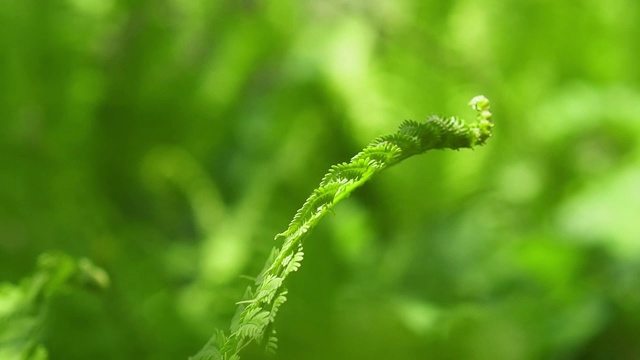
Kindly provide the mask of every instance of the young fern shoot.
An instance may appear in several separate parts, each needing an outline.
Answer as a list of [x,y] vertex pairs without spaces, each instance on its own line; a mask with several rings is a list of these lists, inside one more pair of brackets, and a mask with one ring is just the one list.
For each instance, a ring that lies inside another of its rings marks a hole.
[[303,241],[320,220],[333,206],[346,197],[376,174],[388,167],[396,164],[409,157],[434,149],[460,149],[483,145],[492,134],[492,124],[489,100],[483,96],[476,96],[468,103],[477,113],[477,121],[469,125],[455,117],[444,118],[433,115],[422,122],[407,120],[400,125],[397,132],[377,138],[356,155],[347,163],[343,163],[332,166],[316,188],[295,215],[286,230],[274,238],[283,241],[281,248],[274,248],[264,268],[255,281],[254,286],[248,288],[232,322],[229,336],[219,329],[200,352],[190,360],[239,360],[241,350],[252,342],[264,347],[266,351],[273,352],[277,348],[274,323],[279,308],[286,300],[287,291],[283,284],[288,275],[298,270],[304,257]]

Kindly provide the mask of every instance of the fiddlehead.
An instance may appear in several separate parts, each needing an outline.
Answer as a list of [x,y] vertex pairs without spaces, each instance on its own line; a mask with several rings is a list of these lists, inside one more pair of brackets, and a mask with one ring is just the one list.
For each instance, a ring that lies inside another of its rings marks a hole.
[[444,118],[432,115],[423,122],[407,120],[402,123],[396,133],[378,137],[348,162],[332,166],[316,188],[295,215],[286,230],[276,236],[276,240],[283,240],[282,247],[274,249],[263,270],[257,278],[253,288],[249,288],[245,294],[245,300],[239,302],[239,307],[231,327],[231,334],[227,336],[222,331],[217,331],[213,338],[192,360],[238,360],[240,351],[251,342],[261,344],[269,351],[274,351],[276,347],[275,331],[273,325],[279,308],[286,300],[287,291],[282,285],[289,274],[298,270],[304,255],[303,250],[303,241],[323,216],[337,203],[346,197],[380,171],[409,157],[434,149],[450,149],[471,148],[485,143],[492,133],[492,123],[489,102],[484,96],[475,96],[469,104],[477,113],[477,121],[469,125],[455,117]]

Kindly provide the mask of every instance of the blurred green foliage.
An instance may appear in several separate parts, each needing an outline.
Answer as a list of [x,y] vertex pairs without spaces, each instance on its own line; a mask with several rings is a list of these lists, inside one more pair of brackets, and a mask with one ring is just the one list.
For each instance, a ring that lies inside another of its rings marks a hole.
[[285,229],[293,214],[332,163],[344,162],[376,136],[393,131],[402,120],[435,113],[473,116],[464,104],[479,92],[491,98],[496,128],[490,144],[474,151],[439,152],[407,161],[360,190],[322,223],[306,244],[304,268],[291,279],[289,298],[278,317],[279,359],[631,359],[640,357],[640,147],[640,3],[630,0],[590,1],[399,1],[8,0],[0,2],[0,281],[16,283],[31,273],[39,254],[54,250],[92,259],[109,273],[112,287],[102,294],[75,291],[52,296],[41,339],[52,359],[183,359],[199,350],[216,328],[226,328],[247,284],[240,275],[254,276],[261,269],[275,234]]
[[32,277],[24,279],[16,286],[5,283],[0,285],[0,359],[43,360],[48,358],[47,350],[39,342],[41,329],[46,318],[46,310],[49,299],[57,293],[73,288],[104,289],[109,286],[109,278],[103,269],[98,268],[89,260],[85,258],[76,261],[67,255],[59,253],[45,253],[39,257],[37,270]]

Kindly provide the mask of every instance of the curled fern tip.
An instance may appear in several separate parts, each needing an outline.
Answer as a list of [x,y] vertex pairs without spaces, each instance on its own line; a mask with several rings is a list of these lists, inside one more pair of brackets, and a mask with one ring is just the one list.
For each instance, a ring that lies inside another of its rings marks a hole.
[[316,188],[294,216],[287,229],[276,236],[276,240],[282,240],[282,246],[274,248],[264,268],[253,284],[246,292],[243,300],[238,302],[238,308],[230,329],[231,333],[227,335],[222,331],[217,331],[209,342],[192,360],[239,360],[242,349],[252,343],[259,345],[271,354],[277,347],[274,324],[276,316],[288,293],[284,285],[288,276],[299,269],[304,256],[303,245],[305,239],[320,220],[326,213],[331,212],[334,205],[347,197],[355,190],[381,171],[410,157],[431,150],[472,148],[478,145],[483,145],[492,134],[492,124],[489,100],[485,96],[480,95],[473,98],[469,104],[477,113],[477,121],[470,124],[456,117],[429,116],[422,122],[407,120],[403,122],[395,133],[378,137],[349,161],[332,166]]

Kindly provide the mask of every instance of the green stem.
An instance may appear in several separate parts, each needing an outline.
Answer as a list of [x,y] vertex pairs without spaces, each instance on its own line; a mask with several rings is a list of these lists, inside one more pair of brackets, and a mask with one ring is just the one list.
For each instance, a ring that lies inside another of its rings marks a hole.
[[239,307],[231,326],[231,333],[228,337],[221,331],[217,331],[209,342],[192,360],[238,360],[240,351],[245,347],[254,342],[265,346],[267,350],[275,350],[276,345],[275,332],[273,325],[278,309],[286,300],[287,291],[283,285],[288,275],[298,270],[304,255],[302,249],[303,241],[324,215],[328,212],[340,201],[381,171],[410,157],[434,149],[452,149],[471,148],[484,144],[491,135],[493,125],[489,108],[489,101],[483,96],[475,96],[469,104],[478,113],[476,122],[469,124],[455,117],[445,118],[431,116],[421,123],[409,120],[402,123],[396,133],[379,137],[352,158],[349,163],[343,163],[332,166],[316,188],[298,211],[286,230],[276,236],[276,240],[283,239],[282,247],[273,251],[263,270],[257,278],[253,288],[246,289],[245,300],[238,302]]

